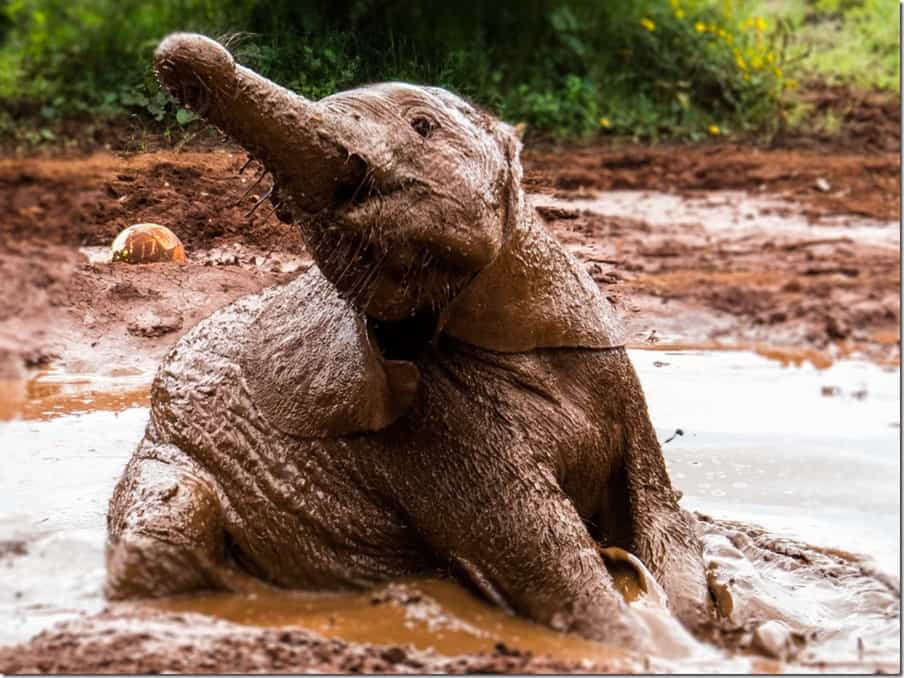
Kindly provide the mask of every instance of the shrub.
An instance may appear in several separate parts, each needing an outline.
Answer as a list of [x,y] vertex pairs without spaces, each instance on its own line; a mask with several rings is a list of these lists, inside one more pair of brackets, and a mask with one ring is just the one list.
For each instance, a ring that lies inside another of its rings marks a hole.
[[215,35],[233,35],[227,42],[241,60],[279,82],[314,99],[356,84],[393,78],[442,85],[470,97],[513,122],[527,122],[530,131],[569,137],[611,132],[645,137],[696,136],[733,129],[753,130],[767,128],[779,119],[783,90],[794,84],[783,76],[787,27],[751,14],[751,4],[742,0],[651,0],[607,2],[596,0],[540,0],[527,4],[502,0],[491,10],[478,0],[431,5],[388,0],[243,0],[227,4],[210,0],[5,0],[0,0],[0,100],[37,102],[46,117],[82,112],[117,114],[128,109],[154,118],[189,122],[193,116],[177,112],[157,87],[149,68],[153,46],[171,30],[196,30]]

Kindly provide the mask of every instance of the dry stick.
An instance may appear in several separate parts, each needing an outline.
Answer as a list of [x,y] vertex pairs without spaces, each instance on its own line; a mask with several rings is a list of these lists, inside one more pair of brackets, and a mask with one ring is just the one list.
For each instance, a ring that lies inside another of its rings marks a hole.
[[273,191],[272,186],[254,205],[244,216],[244,218],[250,217],[259,206],[265,201],[269,198]]
[[[268,173],[269,172],[265,169],[257,178],[246,190],[243,194],[231,207],[236,207],[243,201]],[[272,192],[272,186],[271,189]]]
[[[275,251],[279,243],[274,243],[266,250],[264,259],[263,264],[267,264],[269,262],[270,258]],[[276,203],[270,211],[264,218],[264,221],[268,220],[276,211],[282,203]]]
[[242,175],[245,170],[254,160],[254,158],[249,156],[247,160],[243,165],[238,172],[239,175]]
[[264,221],[268,220],[270,217],[274,215],[274,214],[281,205],[281,203],[276,203],[278,204],[274,204],[273,208],[264,216]]

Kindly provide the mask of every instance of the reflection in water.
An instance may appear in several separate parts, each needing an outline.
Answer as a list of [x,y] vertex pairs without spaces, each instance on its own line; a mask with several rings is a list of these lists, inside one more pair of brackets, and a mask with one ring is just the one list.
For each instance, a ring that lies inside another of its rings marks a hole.
[[452,654],[491,651],[497,643],[576,661],[587,659],[598,661],[626,654],[619,649],[598,644],[573,635],[558,633],[506,613],[479,600],[450,580],[425,579],[399,581],[365,593],[329,595],[278,591],[243,596],[226,594],[178,597],[151,603],[154,607],[171,612],[196,612],[243,624],[269,627],[299,626],[326,636],[351,641],[381,644],[410,644],[419,649],[433,649],[442,654]]
[[65,415],[86,413],[98,411],[120,411],[133,407],[149,406],[149,375],[137,370],[116,370],[108,377],[99,377],[95,375],[75,375],[63,373],[52,369],[46,369],[29,379],[0,379],[0,421],[23,420],[46,420]]
[[[778,656],[795,666],[841,670],[898,670],[900,610],[897,580],[884,574],[898,569],[898,508],[897,371],[845,360],[822,372],[810,366],[788,367],[745,353],[632,351],[662,441],[680,427],[684,433],[663,447],[676,485],[685,491],[684,506],[739,523],[704,521],[708,575],[725,623],[712,644],[691,640],[666,612],[656,584],[623,560],[611,557],[606,561],[624,595],[660,641],[650,669],[730,672],[779,670]],[[64,375],[50,370],[29,381],[4,383],[0,391],[0,431],[4,467],[0,479],[0,642],[23,640],[56,621],[102,608],[103,548],[107,500],[147,421],[148,374],[123,374],[106,377]],[[497,643],[572,660],[615,657],[621,650],[545,629],[491,607],[450,581],[419,580],[392,583],[369,593],[341,595],[277,592],[249,597],[207,594],[152,603],[167,610],[193,611],[246,624],[271,626],[300,625],[327,636],[371,642],[409,643],[450,653],[492,648]],[[875,560],[866,562],[846,551],[867,553]],[[765,525],[769,532],[750,527],[749,522]],[[822,544],[825,548],[806,547],[801,541]],[[823,396],[826,385],[839,395]]]
[[[705,634],[709,642],[692,638],[668,612],[665,595],[642,565],[634,567],[606,558],[619,589],[635,596],[629,603],[650,630],[656,648],[648,666],[656,671],[769,672],[793,667],[847,671],[898,670],[900,597],[897,583],[857,561],[774,536],[747,525],[703,519],[706,561],[719,612],[718,627]],[[632,657],[627,650],[553,631],[505,613],[482,602],[450,580],[408,580],[388,584],[366,593],[330,595],[277,591],[248,595],[212,594],[177,597],[145,603],[165,612],[197,613],[247,625],[270,627],[300,627],[347,641],[411,645],[419,649],[433,649],[442,654],[456,654],[491,650],[496,644],[566,660],[599,663]]]

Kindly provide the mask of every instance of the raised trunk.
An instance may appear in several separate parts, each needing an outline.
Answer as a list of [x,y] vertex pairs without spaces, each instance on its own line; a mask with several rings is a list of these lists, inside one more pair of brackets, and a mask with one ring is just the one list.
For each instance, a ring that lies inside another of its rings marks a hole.
[[315,212],[329,205],[339,187],[355,183],[363,178],[363,161],[348,150],[337,137],[337,128],[318,105],[237,64],[230,53],[217,42],[198,34],[178,33],[169,36],[161,42],[155,53],[154,63],[158,80],[179,102],[219,128],[243,146],[272,172],[279,184],[281,196],[292,203],[291,207],[307,212]]

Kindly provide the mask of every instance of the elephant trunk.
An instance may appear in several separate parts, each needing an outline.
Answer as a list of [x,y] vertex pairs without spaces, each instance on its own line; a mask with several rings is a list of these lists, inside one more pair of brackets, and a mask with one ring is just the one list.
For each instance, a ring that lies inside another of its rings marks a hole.
[[328,116],[317,103],[306,99],[237,64],[231,54],[220,44],[202,35],[177,32],[165,38],[156,49],[154,57],[155,72],[160,83],[177,101],[220,129],[239,143],[272,172],[279,185],[281,199],[289,201],[291,207],[310,214],[330,205],[339,188],[360,182],[364,175],[363,161],[347,149],[337,137],[337,125],[330,123]]

